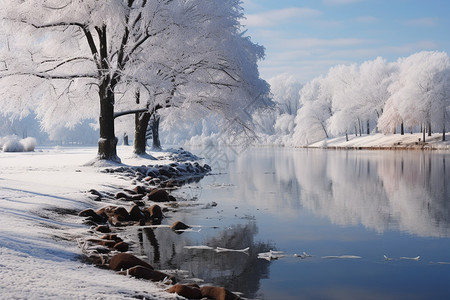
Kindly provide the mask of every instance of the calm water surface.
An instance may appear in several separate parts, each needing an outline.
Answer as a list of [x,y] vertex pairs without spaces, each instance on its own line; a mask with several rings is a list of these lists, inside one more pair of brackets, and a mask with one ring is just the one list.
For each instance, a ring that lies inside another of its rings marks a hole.
[[[227,158],[233,161],[222,171],[174,192],[177,197],[185,199],[165,223],[180,220],[195,227],[193,232],[175,233],[166,228],[140,229],[137,233],[140,242],[137,251],[148,259],[157,268],[165,270],[179,269],[188,280],[202,279],[202,285],[207,283],[224,286],[251,299],[450,299],[450,154],[441,152],[399,151],[338,151],[270,148],[253,148],[236,157],[229,150]],[[238,249],[250,247],[249,253],[223,252],[189,248],[202,245]],[[257,258],[258,252],[283,251],[286,256],[272,261]],[[352,259],[335,259],[322,257],[344,255],[359,256]],[[304,252],[313,256],[303,259],[294,255]],[[401,259],[419,256],[419,260]],[[384,255],[392,259],[385,261]]]

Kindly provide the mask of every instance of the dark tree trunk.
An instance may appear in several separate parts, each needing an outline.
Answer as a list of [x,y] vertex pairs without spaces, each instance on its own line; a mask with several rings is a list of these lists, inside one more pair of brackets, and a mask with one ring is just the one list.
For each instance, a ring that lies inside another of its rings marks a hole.
[[428,136],[431,136],[432,134],[431,126],[431,122],[428,122]]
[[361,120],[358,118],[359,131],[359,135],[362,136],[362,130],[363,132],[362,127]]
[[423,139],[423,143],[425,143],[426,142],[425,137],[425,130],[426,132],[425,127],[427,126],[423,125],[422,128]]
[[100,131],[100,138],[98,142],[98,157],[101,159],[110,160],[116,162],[120,162],[120,159],[117,155],[116,147],[118,141],[115,136],[114,121],[114,94],[108,85],[106,80],[99,86],[100,108],[100,115],[99,119]]
[[321,124],[321,125],[324,132],[326,136],[326,138],[330,138],[329,137],[327,133],[326,129],[322,121]]
[[152,149],[158,150],[162,150],[161,145],[159,137],[159,130],[160,118],[161,118],[159,114],[155,114],[150,123],[150,128],[152,132]]
[[401,126],[401,135],[404,135],[404,124],[402,121]]
[[136,113],[135,116],[135,126],[134,147],[134,153],[140,155],[145,154],[146,152],[146,133],[148,124],[151,116],[150,112],[144,112],[142,113]]
[[102,27],[94,27],[98,34],[99,44],[99,53],[97,53],[100,57],[100,66],[102,74],[101,80],[99,86],[100,112],[99,120],[100,130],[100,138],[98,144],[98,158],[116,162],[120,162],[120,158],[118,157],[116,147],[119,140],[115,137],[114,120],[114,106],[115,102],[114,93],[114,89],[118,79],[104,71],[109,69],[108,61],[107,59],[108,55],[107,34],[106,25],[102,25]]
[[129,141],[128,134],[126,133],[124,133],[123,138],[123,144],[127,146],[129,146]]
[[368,119],[367,121],[367,125],[366,123],[367,127],[367,135],[370,135],[370,124]]
[[442,141],[446,141],[446,134],[445,129],[446,131],[445,127],[445,123],[444,121],[443,128],[443,134]]
[[346,141],[348,142],[349,141],[348,136],[348,132],[346,130]]

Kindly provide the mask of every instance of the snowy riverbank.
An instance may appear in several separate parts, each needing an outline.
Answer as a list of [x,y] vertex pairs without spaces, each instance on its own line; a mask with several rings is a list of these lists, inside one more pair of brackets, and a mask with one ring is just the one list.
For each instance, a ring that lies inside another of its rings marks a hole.
[[450,135],[447,133],[447,141],[442,141],[442,134],[434,134],[430,137],[426,134],[426,140],[423,144],[422,134],[418,133],[401,135],[399,134],[386,134],[378,133],[378,134],[358,136],[349,135],[349,141],[346,141],[345,136],[341,137],[331,138],[308,145],[307,148],[347,149],[357,149],[380,150],[420,149],[429,150],[450,150]]
[[[0,152],[0,286],[1,293],[0,298],[41,299],[177,299],[177,296],[168,294],[164,291],[167,287],[146,281],[118,275],[111,271],[80,263],[81,252],[75,240],[86,233],[87,227],[77,215],[79,211],[102,203],[94,202],[89,196],[88,190],[95,189],[106,191],[121,187],[129,187],[130,181],[101,171],[102,168],[82,166],[96,156],[96,148],[38,148],[35,152],[19,153]],[[120,147],[117,152],[125,165],[137,166],[151,162],[131,155],[129,147]],[[150,153],[163,159],[157,164],[167,164],[175,162],[173,153],[165,152]]]

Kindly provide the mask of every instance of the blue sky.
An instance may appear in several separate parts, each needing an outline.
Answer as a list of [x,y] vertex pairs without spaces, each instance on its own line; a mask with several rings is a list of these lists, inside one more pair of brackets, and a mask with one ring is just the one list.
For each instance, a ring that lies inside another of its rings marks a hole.
[[444,51],[450,54],[450,0],[283,0],[242,0],[246,18],[243,22],[253,41],[266,47],[266,59],[259,64],[261,75],[265,80],[282,73],[291,73],[303,83],[321,74],[325,74],[330,67],[339,64],[359,63],[381,56],[390,61],[424,50],[433,50]]

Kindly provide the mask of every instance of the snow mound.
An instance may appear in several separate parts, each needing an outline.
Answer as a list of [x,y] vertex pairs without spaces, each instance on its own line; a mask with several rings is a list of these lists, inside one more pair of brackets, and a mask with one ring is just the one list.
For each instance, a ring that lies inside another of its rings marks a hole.
[[7,140],[3,145],[3,151],[6,152],[24,152],[24,148],[23,144],[21,144],[19,140],[13,139],[9,139],[11,140]]
[[36,139],[31,137],[27,137],[27,138],[21,140],[16,136],[5,136],[7,137],[0,138],[0,149],[1,147],[4,152],[30,152],[34,151],[36,144]]
[[36,144],[36,139],[32,137],[28,137],[26,138],[21,140],[20,142],[23,146],[24,147],[24,151],[29,152],[31,152],[35,150]]
[[160,160],[170,160],[178,162],[195,161],[200,160],[201,158],[190,152],[183,149],[184,148],[175,149],[171,148],[166,150],[161,155],[157,157]]

